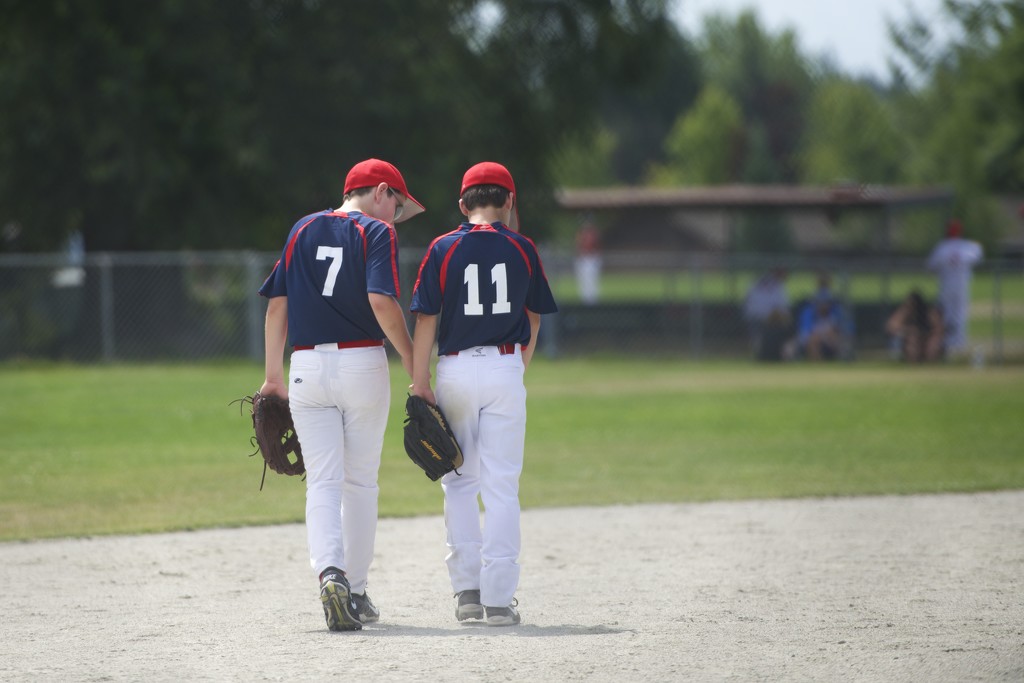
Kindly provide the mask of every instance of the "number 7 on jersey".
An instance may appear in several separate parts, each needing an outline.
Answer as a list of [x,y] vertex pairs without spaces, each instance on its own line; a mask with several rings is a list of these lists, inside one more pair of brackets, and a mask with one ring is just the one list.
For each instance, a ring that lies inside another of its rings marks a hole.
[[323,288],[322,295],[326,297],[332,296],[334,287],[343,261],[343,247],[331,247],[320,245],[318,247],[316,256],[317,260],[331,260]]

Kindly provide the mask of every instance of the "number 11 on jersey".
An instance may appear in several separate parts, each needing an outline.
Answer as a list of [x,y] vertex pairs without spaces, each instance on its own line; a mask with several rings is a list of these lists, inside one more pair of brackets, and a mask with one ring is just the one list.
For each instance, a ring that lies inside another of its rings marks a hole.
[[[484,315],[484,307],[480,300],[479,268],[477,264],[468,264],[464,272],[464,281],[467,286],[468,301],[464,306],[464,314],[468,316],[475,316]],[[491,314],[506,314],[511,312],[511,305],[508,299],[508,289],[506,263],[498,263],[491,270],[491,282],[495,285],[496,293],[496,300],[491,306]]]

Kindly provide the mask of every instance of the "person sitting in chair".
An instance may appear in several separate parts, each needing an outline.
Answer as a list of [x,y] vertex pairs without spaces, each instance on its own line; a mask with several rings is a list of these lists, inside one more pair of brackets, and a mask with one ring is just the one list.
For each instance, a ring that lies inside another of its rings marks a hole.
[[801,355],[810,360],[834,360],[843,356],[845,338],[842,312],[836,301],[831,296],[817,295],[803,307],[798,324],[798,345]]
[[941,310],[936,306],[930,306],[918,290],[912,290],[887,320],[886,331],[892,338],[902,360],[911,363],[942,360],[944,353],[944,323]]

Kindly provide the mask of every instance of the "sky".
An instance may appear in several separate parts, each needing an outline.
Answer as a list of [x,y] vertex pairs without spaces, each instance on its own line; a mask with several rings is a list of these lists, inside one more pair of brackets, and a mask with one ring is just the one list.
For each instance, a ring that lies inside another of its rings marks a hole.
[[801,52],[808,56],[829,55],[842,71],[853,76],[871,76],[887,81],[889,73],[886,60],[895,54],[887,30],[887,19],[903,23],[909,15],[909,8],[924,16],[935,16],[941,8],[942,0],[677,0],[677,19],[690,36],[700,35],[704,15],[719,12],[733,17],[746,9],[754,9],[763,28],[771,35],[790,28],[795,32]]

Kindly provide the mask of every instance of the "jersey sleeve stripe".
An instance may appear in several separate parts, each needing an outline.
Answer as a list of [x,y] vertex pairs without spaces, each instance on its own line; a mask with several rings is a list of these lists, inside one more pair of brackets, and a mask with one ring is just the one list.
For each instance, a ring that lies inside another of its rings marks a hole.
[[296,242],[299,236],[306,227],[322,216],[318,215],[312,218],[296,230],[289,241],[286,251],[285,258],[285,268],[287,269],[291,262],[295,245]]
[[426,250],[417,271],[417,276],[413,288],[414,295],[419,288],[423,272],[436,243],[444,236],[439,236],[432,241]]
[[538,250],[533,240],[526,236],[522,234],[522,238],[530,245],[534,252],[537,256],[538,263],[540,268],[540,275],[547,281],[546,273],[543,264],[540,259]]
[[397,242],[397,234],[395,229],[391,224],[387,224],[388,226],[390,246],[392,271],[393,275],[396,298],[401,296],[400,287],[398,261]]
[[368,247],[366,234],[364,226],[357,221],[355,221],[354,224],[358,231],[362,242],[363,249],[364,263],[367,258],[367,251]]
[[454,233],[450,232],[435,238],[429,245],[425,252],[418,269],[415,283],[413,289],[414,294],[418,290],[421,280],[423,271],[435,247],[439,241]]
[[506,235],[506,239],[516,247],[523,259],[526,265],[528,272],[531,276],[533,275],[532,266],[530,262],[529,258],[524,249],[515,239],[511,237]]
[[443,259],[440,271],[440,288],[442,297],[445,291],[448,267],[451,259],[462,238],[458,237],[450,246]]

